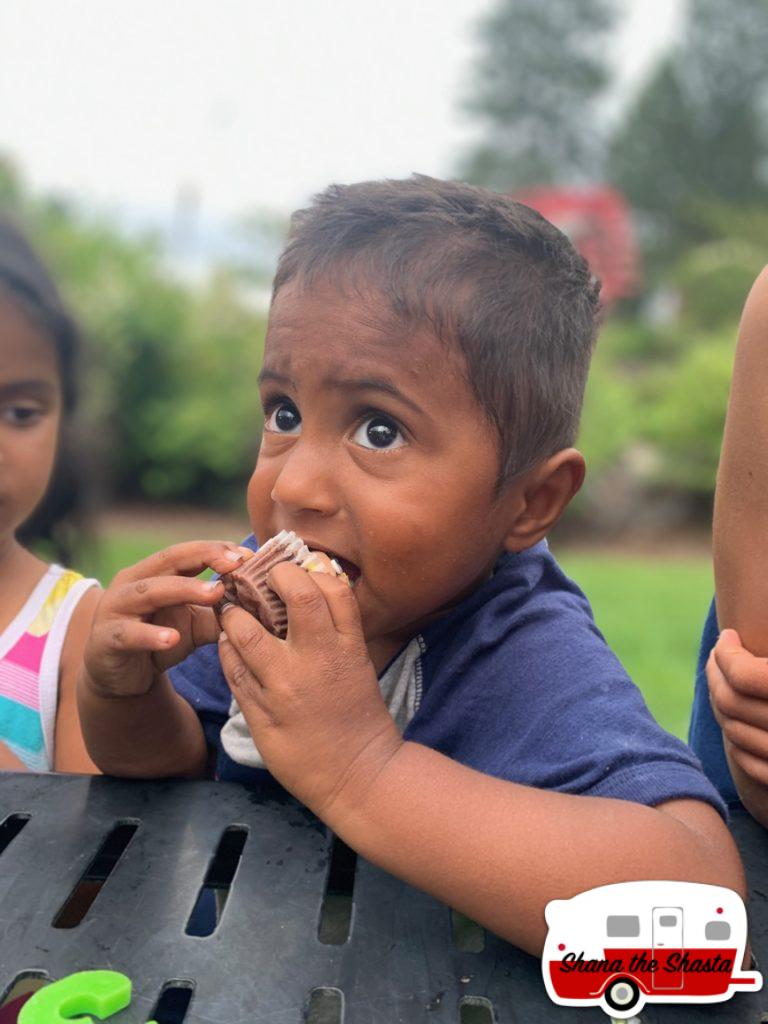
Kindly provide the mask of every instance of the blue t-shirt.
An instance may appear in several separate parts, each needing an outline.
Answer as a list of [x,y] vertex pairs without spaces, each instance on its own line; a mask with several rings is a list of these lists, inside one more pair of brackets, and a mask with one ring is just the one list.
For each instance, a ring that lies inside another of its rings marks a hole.
[[[483,773],[530,786],[568,793],[620,798],[653,806],[679,797],[706,800],[724,815],[725,808],[688,747],[656,724],[641,695],[597,629],[586,596],[561,570],[544,540],[526,552],[501,554],[491,577],[442,618],[425,627],[418,640],[421,651],[416,668],[420,701],[404,733],[405,739],[419,742]],[[198,712],[209,743],[216,748],[218,778],[257,783],[265,771],[241,766],[231,760],[221,746],[219,733],[228,716],[231,695],[220,667],[216,644],[199,649],[170,672],[174,687]]]
[[710,652],[717,642],[719,632],[715,603],[713,598],[703,629],[698,656],[693,704],[689,729],[689,743],[700,759],[707,775],[728,805],[733,808],[742,807],[725,755],[722,733],[711,708],[705,671]]

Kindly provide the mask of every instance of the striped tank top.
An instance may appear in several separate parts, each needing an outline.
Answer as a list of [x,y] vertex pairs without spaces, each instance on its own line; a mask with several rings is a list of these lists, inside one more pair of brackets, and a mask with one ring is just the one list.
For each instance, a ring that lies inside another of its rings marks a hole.
[[98,582],[55,564],[50,566],[16,617],[0,637],[0,739],[32,772],[52,771],[54,763],[54,739],[61,654],[72,613],[83,594]]

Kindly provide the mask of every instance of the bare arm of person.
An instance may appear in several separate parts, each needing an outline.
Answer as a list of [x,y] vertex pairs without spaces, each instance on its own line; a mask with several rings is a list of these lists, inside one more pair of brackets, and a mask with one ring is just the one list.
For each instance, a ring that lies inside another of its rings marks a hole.
[[712,709],[723,731],[725,755],[741,800],[755,818],[768,828],[768,666],[763,658],[768,654],[768,429],[768,267],[753,284],[741,321],[716,490],[713,539],[717,615],[722,634],[706,668]]
[[60,772],[96,774],[99,770],[88,755],[80,726],[76,695],[76,683],[82,664],[83,651],[89,634],[94,613],[102,593],[101,588],[93,587],[82,596],[71,617],[62,651],[54,747],[54,770]]
[[0,742],[0,771],[26,772],[28,770],[25,764],[17,757],[12,752],[1,740]]
[[734,628],[739,632],[743,645],[754,655],[768,656],[768,266],[757,279],[747,300],[741,321],[717,482],[714,515],[714,560],[718,621],[721,628]]

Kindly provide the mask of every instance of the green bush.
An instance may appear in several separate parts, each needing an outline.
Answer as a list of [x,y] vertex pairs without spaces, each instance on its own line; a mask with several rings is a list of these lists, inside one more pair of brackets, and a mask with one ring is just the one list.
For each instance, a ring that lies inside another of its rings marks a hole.
[[609,348],[602,349],[598,347],[594,357],[587,385],[578,441],[579,446],[586,457],[591,477],[613,466],[638,434],[636,386],[633,378],[619,369]]
[[695,247],[679,261],[671,276],[671,281],[680,290],[683,319],[694,328],[709,331],[732,324],[738,318],[752,284],[765,263],[765,248],[746,241],[727,239]]
[[659,482],[695,494],[710,493],[714,488],[731,377],[735,331],[733,327],[720,335],[698,338],[674,367],[658,371],[648,385],[647,404],[642,419],[642,435],[655,444],[660,457]]

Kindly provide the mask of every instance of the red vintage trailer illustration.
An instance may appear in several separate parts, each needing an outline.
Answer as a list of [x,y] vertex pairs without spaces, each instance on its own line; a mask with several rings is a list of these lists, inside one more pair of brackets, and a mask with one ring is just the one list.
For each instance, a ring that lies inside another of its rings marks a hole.
[[550,998],[558,1004],[575,1006],[598,1005],[614,1018],[625,1018],[637,1014],[646,1003],[701,1003],[726,1001],[737,991],[761,989],[763,977],[756,971],[742,969],[747,937],[746,907],[737,893],[724,887],[685,882],[641,881],[602,886],[567,900],[550,901],[544,914],[549,928],[542,959],[544,981]]

